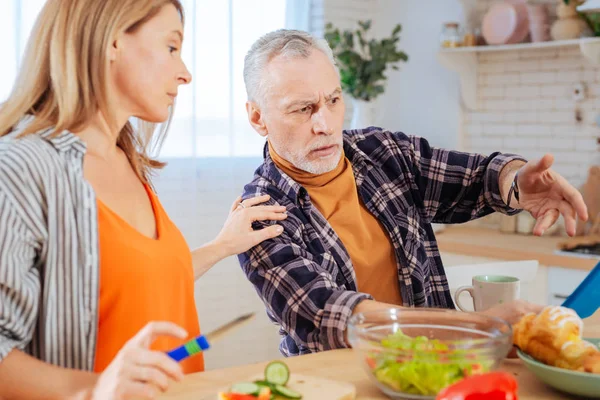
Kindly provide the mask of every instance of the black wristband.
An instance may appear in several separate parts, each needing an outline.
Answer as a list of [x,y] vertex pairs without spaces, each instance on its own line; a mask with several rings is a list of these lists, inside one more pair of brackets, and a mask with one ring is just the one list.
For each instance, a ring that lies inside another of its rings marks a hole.
[[518,203],[519,203],[519,198],[518,177],[518,170],[514,178],[510,189],[508,194],[507,205],[510,207],[511,202],[513,194]]

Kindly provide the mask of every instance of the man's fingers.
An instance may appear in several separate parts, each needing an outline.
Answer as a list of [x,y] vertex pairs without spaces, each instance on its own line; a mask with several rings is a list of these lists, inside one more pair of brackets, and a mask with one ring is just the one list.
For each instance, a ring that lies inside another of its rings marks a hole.
[[582,221],[587,221],[588,217],[588,210],[586,205],[580,192],[576,188],[569,184],[568,184],[566,180],[562,179],[561,184],[565,185],[563,195],[568,202],[576,210],[577,214]]
[[549,169],[553,165],[554,159],[553,155],[549,154],[545,154],[543,157],[534,164],[533,169],[536,172],[544,172],[544,171]]
[[574,236],[576,232],[576,225],[577,223],[576,212],[572,205],[565,201],[560,201],[559,208],[560,212],[563,216],[565,222],[565,226],[568,236]]
[[537,314],[541,313],[546,306],[538,304],[532,303],[527,302],[527,312],[529,313],[533,313]]
[[537,236],[542,236],[544,232],[556,222],[559,216],[559,211],[555,209],[551,209],[546,212],[543,216],[538,219],[535,225],[533,230],[533,234]]

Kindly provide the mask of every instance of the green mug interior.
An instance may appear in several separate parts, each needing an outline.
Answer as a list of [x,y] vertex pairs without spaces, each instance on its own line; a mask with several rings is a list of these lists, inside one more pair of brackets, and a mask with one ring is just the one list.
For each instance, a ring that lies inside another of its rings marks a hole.
[[495,283],[514,283],[519,281],[519,279],[515,277],[510,276],[496,275],[478,275],[480,276],[475,276],[473,279],[478,282]]

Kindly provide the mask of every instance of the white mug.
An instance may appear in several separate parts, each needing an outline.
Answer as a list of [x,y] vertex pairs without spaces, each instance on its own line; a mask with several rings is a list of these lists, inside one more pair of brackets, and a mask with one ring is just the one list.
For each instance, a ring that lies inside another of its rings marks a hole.
[[494,306],[501,304],[510,302],[519,299],[520,295],[520,280],[516,277],[497,275],[480,275],[472,278],[472,286],[465,286],[458,288],[455,294],[455,302],[458,308],[462,311],[469,311],[460,304],[460,294],[467,291],[471,296],[473,300],[473,306],[475,311],[484,311]]

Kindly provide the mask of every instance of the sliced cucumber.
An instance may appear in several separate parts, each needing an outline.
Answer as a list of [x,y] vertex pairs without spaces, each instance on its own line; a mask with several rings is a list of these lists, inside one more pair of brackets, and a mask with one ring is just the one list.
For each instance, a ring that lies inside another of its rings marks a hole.
[[265,380],[257,380],[253,382],[261,387],[267,387],[272,390],[273,390],[274,386],[276,385]]
[[230,387],[230,392],[240,394],[246,394],[255,396],[259,396],[258,395],[262,387],[255,383],[243,382],[241,383],[236,383]]
[[294,400],[303,398],[301,394],[291,389],[281,385],[275,385],[273,389],[273,392],[277,395],[284,397],[288,399],[294,399]]
[[280,361],[275,361],[268,364],[265,369],[265,380],[270,383],[277,385],[285,385],[289,381],[290,373],[289,369],[286,364]]

